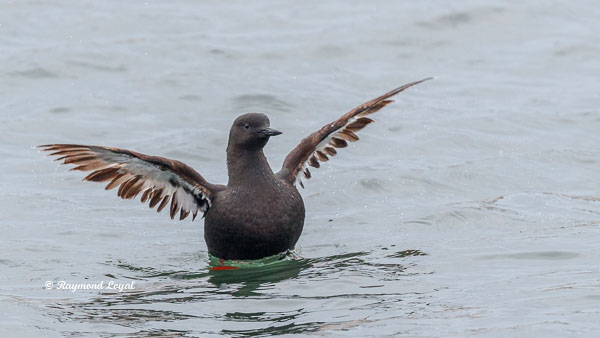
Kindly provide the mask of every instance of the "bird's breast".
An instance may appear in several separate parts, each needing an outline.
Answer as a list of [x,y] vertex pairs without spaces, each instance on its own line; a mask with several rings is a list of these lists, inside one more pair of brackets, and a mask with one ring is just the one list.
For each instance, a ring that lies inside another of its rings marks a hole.
[[211,207],[207,212],[204,226],[205,232],[205,238],[210,251],[214,256],[227,258],[236,257],[262,257],[278,253],[294,247],[302,231],[304,220],[304,207],[302,199],[297,190],[291,186],[273,185],[258,187],[230,187],[215,196]]

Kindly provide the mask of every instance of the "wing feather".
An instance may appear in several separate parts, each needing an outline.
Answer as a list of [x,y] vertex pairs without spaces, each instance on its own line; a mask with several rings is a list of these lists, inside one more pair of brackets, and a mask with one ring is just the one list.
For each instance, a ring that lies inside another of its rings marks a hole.
[[324,162],[337,154],[336,148],[346,148],[349,142],[354,142],[360,140],[356,133],[374,121],[370,118],[365,116],[373,114],[392,102],[389,98],[403,91],[408,88],[433,78],[426,78],[421,80],[406,84],[367,102],[353,109],[335,121],[324,126],[301,141],[299,145],[291,151],[284,161],[281,171],[277,173],[280,178],[292,184],[299,183],[300,186],[304,187],[300,179],[301,172],[307,180],[312,176],[309,172],[307,166],[317,168],[321,167],[319,162]]
[[76,165],[70,170],[93,171],[83,180],[97,182],[109,182],[104,189],[108,190],[118,187],[117,195],[124,199],[134,199],[137,195],[142,194],[140,199],[142,203],[148,202],[150,209],[158,205],[158,213],[171,202],[169,213],[172,220],[179,211],[179,219],[183,221],[191,212],[194,220],[199,210],[205,214],[210,207],[213,194],[217,191],[222,190],[223,186],[210,184],[199,174],[195,170],[181,162],[160,157],[146,155],[123,149],[99,146],[76,145],[70,144],[50,144],[37,147],[42,150],[51,152],[49,156],[59,156],[56,160],[66,164]]

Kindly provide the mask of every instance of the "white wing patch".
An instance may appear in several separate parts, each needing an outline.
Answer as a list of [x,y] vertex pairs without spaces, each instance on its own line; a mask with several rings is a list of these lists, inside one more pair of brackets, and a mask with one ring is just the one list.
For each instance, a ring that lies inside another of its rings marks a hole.
[[[157,212],[161,211],[170,203],[170,216],[172,220],[178,212],[180,221],[191,213],[194,220],[199,211],[206,212],[210,207],[209,191],[204,187],[189,181],[174,171],[160,163],[149,162],[132,154],[122,152],[108,148],[93,146],[67,145],[39,146],[45,151],[55,151],[49,155],[62,156],[55,160],[63,160],[63,164],[73,164],[78,165],[70,170],[93,171],[83,180],[99,182],[109,181],[105,189],[109,190],[118,187],[118,196],[124,199],[132,199],[141,193],[141,203],[149,202],[149,207],[153,208],[158,205]],[[163,159],[169,163],[174,161]]]

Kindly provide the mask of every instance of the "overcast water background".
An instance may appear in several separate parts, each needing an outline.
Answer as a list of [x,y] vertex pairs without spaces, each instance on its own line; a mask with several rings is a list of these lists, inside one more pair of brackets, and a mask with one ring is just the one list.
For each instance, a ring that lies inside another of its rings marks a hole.
[[[169,334],[182,336],[304,334],[327,336],[545,336],[596,336],[600,327],[600,19],[598,2],[527,1],[523,2],[448,1],[340,1],[336,2],[224,1],[5,1],[0,2],[0,275],[0,336],[127,336]],[[307,210],[305,229],[296,249],[304,259],[250,272],[210,272],[202,220],[175,222],[136,201],[123,201],[97,183],[81,183],[84,173],[68,171],[31,147],[42,143],[75,143],[109,145],[182,160],[213,182],[226,182],[225,150],[230,124],[241,112],[264,112],[284,135],[273,138],[264,151],[275,170],[299,140],[353,107],[394,87],[429,76],[438,77],[396,96],[396,102],[375,115],[376,122],[359,133],[361,139],[317,170],[302,192]],[[135,283],[134,291],[44,289],[45,281],[76,283]]]

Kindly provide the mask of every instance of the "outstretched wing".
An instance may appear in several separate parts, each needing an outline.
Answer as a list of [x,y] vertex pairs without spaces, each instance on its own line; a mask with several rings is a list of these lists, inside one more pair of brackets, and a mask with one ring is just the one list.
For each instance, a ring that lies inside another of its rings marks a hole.
[[392,102],[389,98],[401,92],[410,87],[431,79],[431,77],[414,82],[406,84],[367,102],[353,109],[335,121],[324,126],[301,141],[299,145],[291,151],[284,161],[281,171],[277,173],[280,178],[293,184],[297,181],[303,188],[303,186],[300,176],[301,171],[306,179],[312,177],[308,167],[320,168],[319,161],[325,162],[331,157],[337,154],[336,148],[343,148],[347,146],[347,141],[353,142],[359,140],[358,136],[355,133],[374,121],[366,116],[374,113]]
[[149,202],[149,207],[153,208],[158,205],[157,212],[165,208],[170,201],[170,216],[172,220],[178,212],[180,221],[192,213],[194,220],[199,210],[205,213],[211,207],[211,199],[216,191],[221,190],[222,186],[210,184],[198,173],[192,168],[181,162],[160,157],[146,155],[124,149],[100,146],[77,145],[71,144],[50,144],[37,147],[44,151],[51,151],[51,156],[60,156],[57,161],[63,160],[62,164],[73,164],[77,166],[70,170],[93,171],[83,180],[98,182],[109,182],[105,189],[109,190],[118,187],[118,196],[124,199],[132,199],[142,192],[141,203]]

